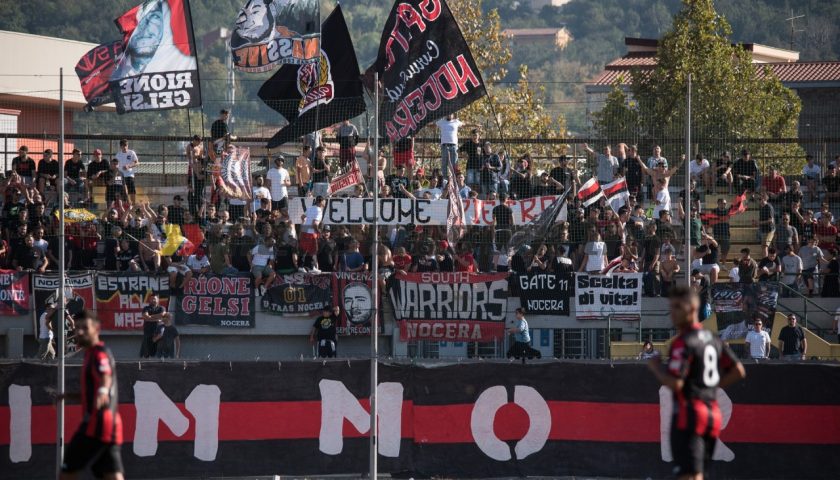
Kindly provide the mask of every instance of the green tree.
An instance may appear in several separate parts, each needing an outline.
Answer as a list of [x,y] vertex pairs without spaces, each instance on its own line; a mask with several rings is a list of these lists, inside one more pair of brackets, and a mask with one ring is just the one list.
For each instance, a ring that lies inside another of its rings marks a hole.
[[[749,145],[748,139],[796,138],[801,103],[795,93],[786,87],[768,70],[752,64],[751,52],[730,43],[731,28],[726,20],[715,11],[712,0],[683,0],[683,9],[675,16],[672,28],[661,40],[655,69],[633,71],[630,92],[634,100],[630,101],[618,91],[613,91],[607,100],[604,110],[595,116],[595,129],[599,133],[614,140],[635,140],[641,143],[652,143],[683,136],[686,109],[685,100],[688,76],[692,77],[692,137],[707,154],[718,154],[723,150],[751,147],[759,153],[759,157],[770,158],[787,173],[797,170],[802,165],[801,149],[793,145]],[[635,131],[627,123],[628,118],[637,121]]]

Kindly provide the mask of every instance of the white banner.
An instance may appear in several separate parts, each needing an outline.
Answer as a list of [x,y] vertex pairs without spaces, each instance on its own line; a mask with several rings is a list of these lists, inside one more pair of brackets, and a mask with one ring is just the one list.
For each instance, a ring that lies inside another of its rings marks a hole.
[[615,319],[639,319],[641,310],[642,292],[642,273],[602,275],[593,275],[577,273],[575,277],[575,285],[576,305],[575,314],[578,319],[603,319],[611,316]]
[[[405,225],[410,224],[443,226],[447,224],[449,200],[380,199],[379,218],[379,225]],[[373,222],[373,198],[330,198],[324,210],[323,224],[368,224]],[[508,201],[507,205],[513,213],[512,225],[522,225],[532,220],[560,196],[544,196],[515,201]],[[489,226],[493,219],[493,209],[499,205],[499,201],[486,201],[468,199],[464,201],[465,225]],[[296,223],[300,223],[307,207],[315,200],[311,197],[291,199],[289,206],[289,218]]]

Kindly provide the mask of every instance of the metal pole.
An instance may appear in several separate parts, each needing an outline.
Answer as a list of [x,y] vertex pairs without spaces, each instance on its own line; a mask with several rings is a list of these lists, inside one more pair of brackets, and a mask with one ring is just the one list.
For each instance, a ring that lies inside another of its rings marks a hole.
[[686,272],[685,276],[687,285],[691,287],[691,265],[692,261],[691,256],[690,234],[691,216],[690,176],[691,156],[691,95],[692,77],[689,73],[687,81],[686,104],[685,135],[685,202],[685,217],[684,221],[685,237],[685,250]]
[[57,405],[56,472],[56,479],[60,474],[63,458],[64,436],[64,404],[63,395],[65,391],[65,307],[65,247],[64,230],[65,226],[64,195],[65,170],[64,165],[64,113],[63,68],[60,68],[59,81],[60,85],[59,124],[59,142],[58,146],[59,170],[57,186],[59,207],[58,246],[59,266],[59,286],[58,303],[55,316],[55,329],[56,347],[58,359],[57,384],[56,388],[59,398]]
[[379,193],[378,177],[379,119],[379,74],[375,73],[375,91],[374,102],[376,120],[374,124],[375,133],[374,138],[375,176],[373,184],[373,219],[372,272],[373,278],[372,282],[373,312],[371,324],[371,359],[370,372],[371,376],[370,403],[370,430],[369,434],[370,442],[369,470],[371,479],[376,479],[378,475],[378,459],[377,438],[378,421],[377,417],[378,357],[378,335],[379,319],[378,302],[379,296],[378,251],[379,241],[378,237]]

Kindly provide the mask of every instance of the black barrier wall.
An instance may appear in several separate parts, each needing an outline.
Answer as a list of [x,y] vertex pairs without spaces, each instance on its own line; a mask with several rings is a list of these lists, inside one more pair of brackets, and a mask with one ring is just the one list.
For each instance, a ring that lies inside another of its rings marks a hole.
[[[670,395],[659,388],[642,364],[591,364],[558,362],[526,365],[489,363],[426,367],[384,364],[380,368],[379,405],[380,424],[379,453],[382,472],[416,477],[585,476],[661,478],[670,476],[670,447],[660,441],[670,419]],[[254,363],[127,363],[118,365],[120,409],[125,427],[123,453],[128,478],[358,473],[367,471],[367,431],[368,361],[336,362]],[[712,478],[836,478],[840,468],[840,394],[840,366],[812,364],[764,364],[747,366],[748,380],[719,395],[725,426],[710,469]],[[13,363],[0,365],[0,471],[6,479],[50,478],[54,471],[55,410],[48,392],[55,383],[56,368],[39,364]],[[68,439],[80,418],[79,405],[68,405]],[[68,390],[77,390],[79,367],[67,369]]]

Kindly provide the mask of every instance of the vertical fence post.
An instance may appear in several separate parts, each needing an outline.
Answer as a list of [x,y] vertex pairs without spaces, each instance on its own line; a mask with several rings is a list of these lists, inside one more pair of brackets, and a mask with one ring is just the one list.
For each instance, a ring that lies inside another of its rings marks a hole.
[[691,146],[691,97],[692,77],[689,73],[687,80],[686,105],[685,130],[685,191],[685,217],[684,221],[685,241],[686,283],[690,288],[691,284],[691,252],[690,235],[691,217],[690,213],[691,209],[690,186]]

